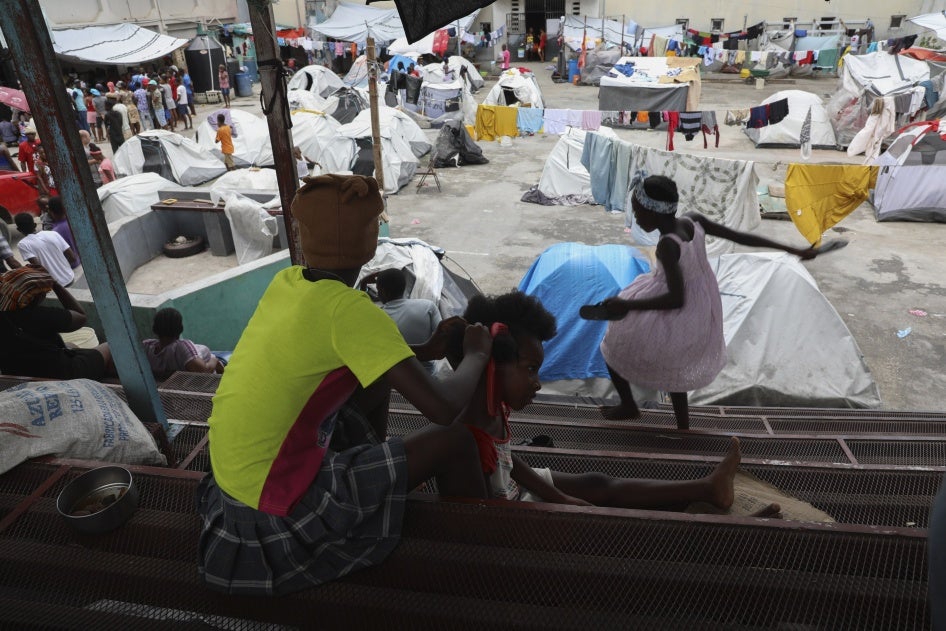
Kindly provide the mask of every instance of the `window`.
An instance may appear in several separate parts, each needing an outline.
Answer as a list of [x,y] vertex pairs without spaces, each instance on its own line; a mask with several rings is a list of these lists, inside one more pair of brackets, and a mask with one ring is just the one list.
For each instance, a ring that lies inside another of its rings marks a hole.
[[903,26],[903,22],[906,16],[902,14],[900,15],[892,15],[890,22],[890,29],[898,29]]
[[820,18],[817,26],[818,30],[834,30],[835,26],[835,16],[828,16],[826,17],[822,17]]
[[688,25],[689,19],[685,18],[675,19],[675,24],[682,25],[684,30],[688,29]]
[[711,31],[722,31],[724,26],[724,18],[711,18]]
[[577,16],[581,16],[581,4],[580,0],[572,0],[572,7],[571,14]]
[[783,17],[783,28],[792,28],[792,25],[797,22],[797,17]]

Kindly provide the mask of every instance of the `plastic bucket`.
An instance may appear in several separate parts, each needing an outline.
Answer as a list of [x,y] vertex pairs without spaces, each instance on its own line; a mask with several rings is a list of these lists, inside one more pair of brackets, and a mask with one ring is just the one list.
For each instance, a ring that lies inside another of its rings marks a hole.
[[252,84],[250,75],[246,73],[238,73],[234,75],[235,85],[235,94],[239,97],[245,97],[252,96]]
[[575,77],[579,75],[578,60],[576,59],[569,59],[568,62],[568,81],[574,83],[575,81]]

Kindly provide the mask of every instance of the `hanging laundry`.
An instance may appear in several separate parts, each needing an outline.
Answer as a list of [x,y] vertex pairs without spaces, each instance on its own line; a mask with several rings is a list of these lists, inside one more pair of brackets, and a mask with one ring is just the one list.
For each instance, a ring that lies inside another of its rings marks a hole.
[[344,42],[335,42],[334,47],[334,53],[335,57],[342,57],[344,54]]
[[518,131],[517,120],[519,107],[496,106],[496,132],[497,136],[501,136],[518,137]]
[[720,135],[715,112],[711,110],[701,112],[701,128],[703,133],[704,143],[704,148],[707,148],[707,134],[715,135],[715,147],[718,148]]
[[597,110],[582,110],[582,116],[581,129],[588,131],[596,131],[600,128],[601,122],[601,112]]
[[442,57],[447,52],[449,36],[446,29],[440,29],[434,33],[432,48],[432,52],[437,55]]
[[781,99],[767,105],[766,116],[768,120],[768,124],[776,124],[782,121],[789,113],[788,100],[787,99]]
[[520,135],[533,135],[540,132],[543,127],[544,110],[539,108],[530,108],[522,107],[517,109],[517,125]]
[[663,115],[668,124],[668,132],[667,145],[666,147],[668,151],[674,151],[673,139],[674,133],[679,125],[679,112],[672,112],[668,111],[663,113]]
[[500,106],[484,105],[478,105],[475,121],[475,130],[477,139],[483,141],[491,141],[499,136],[496,129],[496,109]]
[[868,198],[870,189],[875,188],[878,170],[876,166],[836,165],[816,165],[793,163],[788,166],[785,182],[785,197],[788,214],[801,234],[814,246],[820,243],[823,233],[849,214]]
[[802,125],[799,137],[800,149],[800,153],[803,160],[810,160],[812,148],[811,139],[811,130],[812,108],[809,107],[806,117]]
[[569,126],[577,128],[580,128],[582,124],[583,112],[582,110],[565,110],[566,114],[566,121]]
[[597,204],[606,205],[610,199],[611,191],[612,165],[612,146],[613,138],[591,132],[586,134],[580,163],[589,171],[592,196]]
[[752,128],[759,128],[767,126],[769,123],[767,116],[767,109],[765,105],[750,108],[749,113],[749,118],[747,123],[747,127]]
[[682,133],[687,141],[692,141],[696,134],[700,132],[702,124],[702,112],[681,112],[678,114],[679,118],[679,125],[677,130]]
[[740,125],[748,120],[750,116],[750,109],[735,109],[733,110],[728,110],[726,114],[725,121],[726,125]]
[[449,37],[455,37],[457,36],[457,32],[456,28],[447,28],[447,33]]
[[605,208],[610,212],[622,212],[626,210],[625,206],[628,192],[631,159],[634,146],[630,143],[615,139],[612,145],[612,167],[611,186],[609,198]]
[[636,121],[643,124],[648,124],[650,119],[649,118],[649,113],[645,111],[637,111]]
[[546,134],[553,134],[560,135],[565,133],[567,128],[567,111],[559,109],[544,109],[543,126]]

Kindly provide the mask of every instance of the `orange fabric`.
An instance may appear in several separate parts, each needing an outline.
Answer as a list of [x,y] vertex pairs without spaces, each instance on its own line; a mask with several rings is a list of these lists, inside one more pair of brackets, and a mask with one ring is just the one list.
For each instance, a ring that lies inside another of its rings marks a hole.
[[217,128],[216,140],[219,140],[221,145],[221,152],[226,155],[232,155],[234,152],[234,147],[232,139],[232,133],[230,127],[227,125],[222,125]]

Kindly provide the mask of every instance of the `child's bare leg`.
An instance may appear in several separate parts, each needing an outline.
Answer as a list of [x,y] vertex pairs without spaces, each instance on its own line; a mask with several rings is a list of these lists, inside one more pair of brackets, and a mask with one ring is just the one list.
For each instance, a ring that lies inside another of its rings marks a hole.
[[688,400],[686,392],[672,392],[670,395],[677,423],[678,429],[684,430],[689,429],[689,419]]
[[629,382],[616,372],[611,366],[607,366],[611,379],[620,398],[620,403],[615,406],[605,406],[601,407],[601,412],[604,417],[611,420],[630,419],[635,419],[640,418],[640,413],[633,396]]
[[728,509],[734,501],[733,480],[741,458],[739,440],[734,437],[725,458],[709,476],[696,480],[674,481],[621,478],[612,478],[601,473],[573,474],[553,472],[554,485],[565,493],[585,500],[597,505],[624,508],[663,510],[681,510],[691,503],[699,501],[708,502],[722,509]]
[[484,477],[482,473],[477,446],[472,434],[465,425],[458,423],[447,426],[433,425],[413,433],[404,438],[404,442],[408,467],[408,488],[413,489],[432,477],[436,477],[440,495],[447,496],[485,498],[487,494]]

